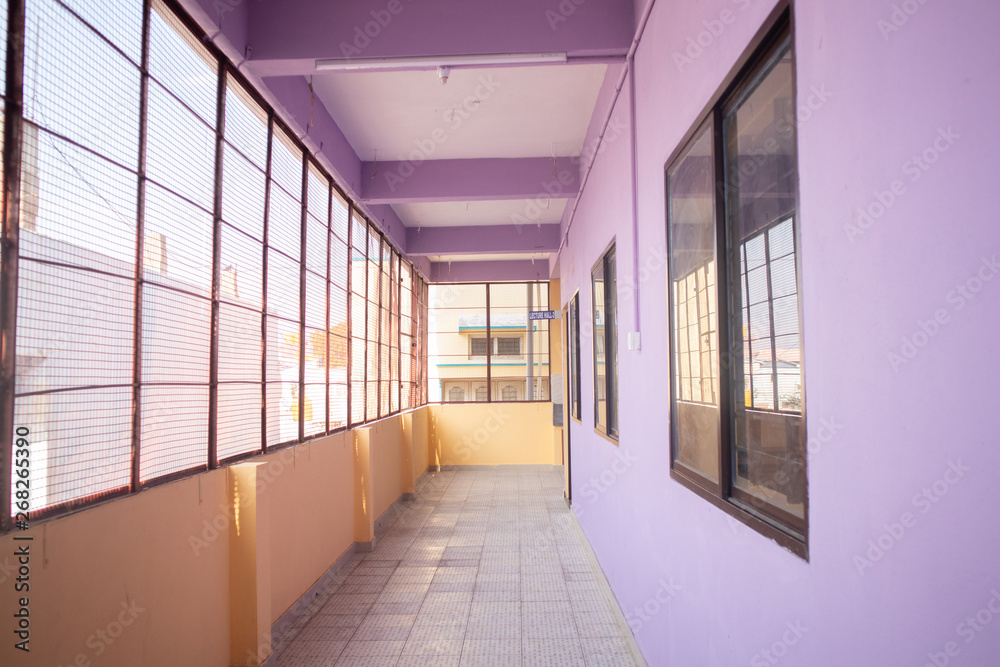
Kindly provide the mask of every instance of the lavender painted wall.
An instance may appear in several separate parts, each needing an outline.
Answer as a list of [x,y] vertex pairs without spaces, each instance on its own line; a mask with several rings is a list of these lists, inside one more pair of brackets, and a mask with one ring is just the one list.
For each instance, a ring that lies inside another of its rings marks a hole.
[[[993,622],[978,632],[968,623],[1000,589],[1000,515],[992,493],[1000,466],[996,337],[1000,322],[1000,277],[982,260],[1000,256],[1000,220],[985,196],[993,192],[1000,135],[995,128],[995,109],[1000,100],[1000,50],[993,34],[1000,23],[1000,6],[985,2],[800,1],[794,5],[798,103],[814,107],[801,113],[798,141],[806,411],[809,431],[810,559],[808,563],[748,529],[670,479],[665,381],[668,376],[663,166],[775,5],[766,0],[657,1],[636,56],[641,352],[625,350],[625,333],[634,329],[628,136],[609,142],[596,160],[558,265],[564,302],[579,288],[581,300],[583,424],[572,422],[574,500],[582,523],[650,665],[926,665],[935,653],[940,665],[993,665],[1000,654],[1000,614],[984,612]],[[621,445],[617,448],[593,432],[590,268],[613,237],[618,242]],[[673,59],[728,8],[735,19],[681,68]],[[903,338],[924,342],[919,332],[938,312],[945,321],[911,359],[893,366],[886,355],[902,354]],[[897,180],[900,193],[882,214],[858,225],[856,210],[874,207]],[[869,567],[859,561],[879,539],[891,548]],[[627,88],[617,100],[613,121],[629,123]],[[943,492],[934,503],[919,496],[936,483]],[[926,152],[935,162],[923,170],[912,159]],[[982,289],[967,299],[954,289],[965,284]],[[906,512],[915,520],[898,538],[898,524]]]

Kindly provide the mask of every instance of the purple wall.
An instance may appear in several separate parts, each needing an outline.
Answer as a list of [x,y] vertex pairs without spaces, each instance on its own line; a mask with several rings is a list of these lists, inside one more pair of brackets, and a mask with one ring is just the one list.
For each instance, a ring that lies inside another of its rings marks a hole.
[[[992,493],[1000,466],[996,337],[1000,321],[1000,268],[987,264],[1000,254],[1000,221],[985,195],[995,189],[1000,138],[994,121],[1000,97],[1000,51],[993,33],[1000,22],[1000,6],[985,2],[797,2],[795,16],[798,104],[814,106],[801,112],[798,142],[806,409],[809,435],[810,561],[794,556],[669,479],[666,379],[668,375],[663,164],[705,108],[775,4],[769,1],[714,0],[698,3],[658,0],[636,55],[641,352],[625,350],[625,333],[635,329],[628,134],[610,141],[595,162],[559,262],[564,303],[579,289],[581,299],[583,424],[572,422],[574,506],[650,665],[915,665],[993,665],[1000,651],[1000,516]],[[618,242],[621,445],[617,448],[594,433],[590,268],[614,237]],[[678,68],[674,59],[727,9],[734,18],[690,62]],[[616,103],[613,122],[629,124],[627,87]],[[924,170],[912,160],[926,151],[929,163]],[[857,221],[859,207],[877,214]],[[890,351],[905,360],[892,366]],[[882,541],[884,556],[870,548]],[[904,348],[903,337],[921,346]]]

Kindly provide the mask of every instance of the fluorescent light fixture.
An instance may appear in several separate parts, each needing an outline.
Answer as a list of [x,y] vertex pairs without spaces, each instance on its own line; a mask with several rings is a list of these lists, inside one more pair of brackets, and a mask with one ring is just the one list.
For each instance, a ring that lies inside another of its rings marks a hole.
[[363,58],[357,59],[316,59],[316,69],[326,71],[351,71],[421,69],[435,69],[439,67],[467,67],[497,65],[564,63],[568,60],[565,52],[555,53],[516,53],[412,57]]

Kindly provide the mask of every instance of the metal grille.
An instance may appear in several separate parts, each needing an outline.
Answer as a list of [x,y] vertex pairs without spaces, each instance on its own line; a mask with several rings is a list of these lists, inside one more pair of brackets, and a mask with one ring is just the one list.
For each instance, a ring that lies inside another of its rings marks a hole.
[[368,240],[366,270],[367,279],[366,346],[366,420],[376,419],[379,415],[380,399],[379,389],[380,367],[380,355],[379,351],[380,329],[379,313],[381,293],[381,238],[377,229],[369,222],[368,229]]
[[[426,333],[420,329],[416,369],[419,392],[426,391],[419,369],[426,367],[429,373],[429,399],[434,402],[549,401],[549,333],[547,320],[531,320],[529,312],[548,309],[548,283],[526,283],[434,285],[429,289],[430,307],[418,303],[418,317],[430,317]],[[422,362],[428,346],[426,336],[430,336],[434,353],[427,362]]]
[[350,352],[351,384],[350,397],[350,421],[352,425],[364,422],[366,413],[366,366],[367,348],[366,344],[367,328],[366,312],[367,308],[367,225],[356,211],[352,216],[351,229],[350,272],[351,289]]
[[[23,31],[24,107],[20,169],[10,177],[21,183],[20,223],[14,231],[19,253],[1,258],[17,264],[16,291],[4,283],[2,299],[16,299],[17,320],[3,340],[12,341],[16,370],[3,428],[27,427],[32,435],[31,512],[53,513],[180,475],[389,414],[425,402],[426,284],[374,225],[370,223],[335,189],[332,180],[194,25],[159,0],[28,0]],[[8,40],[7,3],[0,3],[0,37]],[[9,527],[9,499],[3,499],[1,520]],[[0,44],[0,71],[5,71],[6,49]]]
[[17,328],[16,332],[15,425],[28,427],[32,436],[32,510],[68,506],[127,489],[131,479],[137,204],[137,183],[140,73],[135,64],[63,5],[40,1],[28,3],[25,22],[24,108],[26,121],[22,139],[22,205]]

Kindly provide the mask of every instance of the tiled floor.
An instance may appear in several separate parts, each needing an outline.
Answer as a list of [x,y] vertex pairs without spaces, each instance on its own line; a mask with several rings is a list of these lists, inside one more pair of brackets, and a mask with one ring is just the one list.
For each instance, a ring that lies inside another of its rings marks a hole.
[[347,665],[410,667],[421,666],[635,666],[618,608],[605,591],[603,576],[591,563],[588,547],[562,497],[562,472],[510,467],[469,471],[445,471],[425,476],[415,501],[401,504],[395,520],[380,534],[374,553],[358,554],[334,577],[334,586],[275,643],[276,659],[270,662],[278,667],[301,667]]

